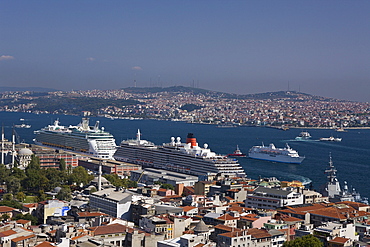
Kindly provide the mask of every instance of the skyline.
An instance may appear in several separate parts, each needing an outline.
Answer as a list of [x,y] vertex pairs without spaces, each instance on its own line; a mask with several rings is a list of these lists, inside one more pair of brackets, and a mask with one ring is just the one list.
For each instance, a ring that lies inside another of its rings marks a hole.
[[1,1],[0,6],[0,31],[2,35],[0,42],[0,86],[22,87],[26,86],[54,88],[62,90],[115,89],[135,86],[139,87],[162,86],[194,86],[214,91],[243,94],[293,90],[320,96],[357,101],[370,102],[370,72],[369,68],[370,52],[367,47],[370,42],[369,22],[370,1],[189,1],[185,2],[177,1],[61,1]]

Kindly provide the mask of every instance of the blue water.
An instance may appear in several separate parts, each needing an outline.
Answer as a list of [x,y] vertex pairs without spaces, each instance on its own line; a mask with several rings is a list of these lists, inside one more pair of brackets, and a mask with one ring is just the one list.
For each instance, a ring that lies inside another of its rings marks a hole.
[[[207,143],[211,149],[217,153],[225,154],[232,153],[238,144],[241,151],[246,152],[254,145],[274,143],[276,147],[282,147],[287,143],[306,158],[301,165],[276,163],[265,161],[254,160],[247,158],[239,158],[240,163],[250,178],[267,177],[275,176],[280,180],[299,180],[307,183],[312,181],[313,188],[318,189],[327,181],[324,171],[328,166],[330,152],[337,171],[338,178],[342,185],[346,180],[350,188],[354,187],[363,196],[370,197],[370,191],[367,184],[370,176],[370,130],[349,130],[345,132],[335,132],[331,130],[308,129],[313,139],[308,141],[295,141],[294,138],[303,130],[297,129],[292,129],[285,131],[270,128],[254,127],[219,128],[213,125],[192,124],[179,122],[148,120],[115,120],[92,117],[89,124],[95,124],[96,119],[100,121],[100,125],[115,136],[118,145],[120,141],[130,138],[135,138],[137,129],[141,129],[142,137],[157,144],[169,142],[171,136],[181,137],[184,141],[188,132],[194,133],[200,146]],[[77,125],[82,118],[77,116],[17,113],[0,112],[0,122],[4,125],[6,138],[11,139],[11,125],[21,123],[20,118],[25,119],[25,123],[32,125],[31,129],[16,129],[20,141],[31,143],[34,136],[33,131],[52,123],[58,117],[62,125]],[[329,137],[330,135],[343,138],[342,142],[321,142],[317,140],[322,137]]]

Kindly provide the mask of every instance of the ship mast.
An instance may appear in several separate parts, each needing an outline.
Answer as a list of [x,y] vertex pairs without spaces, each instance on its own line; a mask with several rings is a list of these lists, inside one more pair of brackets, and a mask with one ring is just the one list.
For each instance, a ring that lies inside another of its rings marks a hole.
[[325,174],[327,174],[328,181],[326,185],[325,191],[324,195],[325,193],[329,198],[333,198],[337,195],[340,195],[341,191],[340,185],[336,175],[337,170],[335,168],[333,164],[331,154],[330,155],[329,166],[327,170],[325,170]]
[[333,164],[331,155],[330,154],[329,166],[327,170],[325,170],[325,174],[327,174],[328,182],[330,184],[335,184],[337,180],[336,178],[336,174],[337,170],[334,166]]

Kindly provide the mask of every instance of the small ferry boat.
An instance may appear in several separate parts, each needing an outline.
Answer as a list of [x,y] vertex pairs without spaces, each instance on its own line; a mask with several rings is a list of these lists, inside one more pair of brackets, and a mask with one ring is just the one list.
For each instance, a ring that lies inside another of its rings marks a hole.
[[241,151],[238,146],[237,144],[237,147],[235,151],[231,154],[228,154],[228,156],[235,157],[246,157],[246,154],[241,152]]
[[299,141],[307,140],[311,138],[311,137],[310,133],[306,131],[302,131],[295,139]]
[[16,125],[13,126],[16,128],[31,128],[31,125],[23,123],[22,124]]
[[320,141],[331,141],[338,142],[342,141],[342,138],[337,138],[339,137],[336,138],[332,136],[331,136],[327,138],[320,138]]

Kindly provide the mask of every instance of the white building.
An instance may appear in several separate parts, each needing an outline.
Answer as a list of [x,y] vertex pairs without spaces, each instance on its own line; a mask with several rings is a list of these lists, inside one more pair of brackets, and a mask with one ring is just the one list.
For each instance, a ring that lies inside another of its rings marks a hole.
[[248,195],[245,201],[245,206],[250,207],[264,209],[275,209],[280,208],[286,206],[290,206],[303,204],[304,198],[302,194],[295,191],[289,190],[284,190],[271,188],[259,187],[255,189],[251,195]]
[[131,204],[133,200],[137,199],[141,196],[129,191],[120,189],[118,190],[115,188],[110,188],[95,192],[90,195],[90,205],[92,208],[96,208],[102,212],[110,215],[114,217],[123,219],[130,220],[131,216]]

